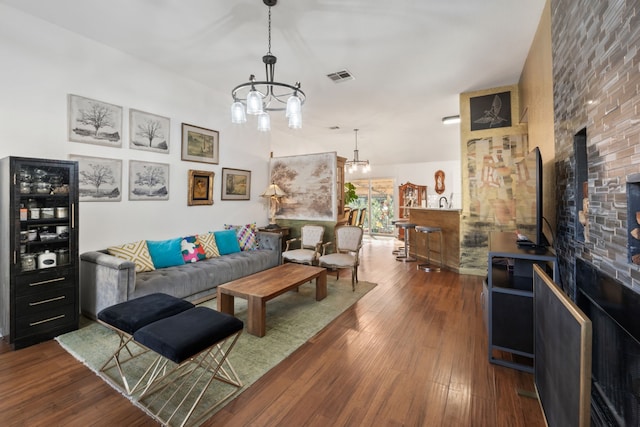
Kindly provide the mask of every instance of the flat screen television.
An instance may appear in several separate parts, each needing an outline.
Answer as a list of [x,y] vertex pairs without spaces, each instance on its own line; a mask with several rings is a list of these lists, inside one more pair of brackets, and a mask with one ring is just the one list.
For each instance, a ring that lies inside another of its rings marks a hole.
[[549,242],[546,237],[543,231],[543,224],[544,220],[543,213],[543,167],[541,155],[539,148],[535,147],[520,161],[516,163],[516,173],[514,185],[515,219],[518,235],[517,239],[519,246],[542,247],[549,246]]

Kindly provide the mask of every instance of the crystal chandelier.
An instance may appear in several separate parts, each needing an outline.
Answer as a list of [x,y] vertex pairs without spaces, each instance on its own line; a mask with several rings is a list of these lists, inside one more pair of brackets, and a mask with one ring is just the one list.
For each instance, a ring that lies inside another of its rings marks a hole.
[[270,117],[268,111],[284,111],[287,119],[289,128],[298,129],[302,127],[302,114],[301,107],[307,98],[300,88],[300,81],[292,85],[274,81],[274,74],[277,57],[271,53],[271,7],[277,4],[277,0],[263,0],[264,4],[268,6],[268,52],[261,58],[265,65],[266,81],[257,81],[253,74],[249,77],[249,81],[236,86],[232,91],[233,102],[231,109],[232,123],[237,124],[245,123],[247,120],[246,115],[257,115],[258,131],[270,131]]
[[370,165],[368,160],[359,160],[359,152],[357,142],[357,137],[359,129],[354,129],[355,135],[355,143],[354,156],[353,160],[349,160],[345,162],[345,167],[349,173],[355,173],[359,167],[364,174],[370,171]]

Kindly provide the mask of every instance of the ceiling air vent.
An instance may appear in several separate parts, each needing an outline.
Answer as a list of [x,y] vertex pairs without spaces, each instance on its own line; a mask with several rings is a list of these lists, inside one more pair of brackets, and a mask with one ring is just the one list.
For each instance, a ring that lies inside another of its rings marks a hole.
[[336,83],[342,82],[350,80],[354,80],[355,78],[348,70],[344,69],[327,75],[330,79]]

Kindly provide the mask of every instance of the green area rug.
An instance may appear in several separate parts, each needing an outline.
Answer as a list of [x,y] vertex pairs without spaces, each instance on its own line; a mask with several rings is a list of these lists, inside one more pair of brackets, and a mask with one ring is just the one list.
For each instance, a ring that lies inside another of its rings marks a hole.
[[[355,292],[352,292],[350,278],[336,281],[331,275],[328,279],[328,295],[323,301],[315,301],[315,284],[309,283],[301,285],[298,292],[288,292],[272,300],[267,303],[267,314],[266,335],[261,338],[243,332],[230,354],[229,359],[243,384],[242,389],[234,397],[248,387],[322,329],[334,319],[377,285],[362,281],[357,284]],[[115,368],[103,373],[97,372],[119,345],[119,339],[117,334],[96,322],[86,321],[81,324],[80,329],[60,336],[56,338],[63,348],[119,391],[121,382]],[[198,419],[198,412],[205,411],[229,391],[229,386],[216,381],[208,391],[206,396],[192,417]],[[130,380],[140,376],[154,355],[149,353],[124,364],[125,373]],[[235,298],[235,315],[246,323],[246,300]],[[137,402],[138,393],[134,393],[129,399],[135,404],[148,412],[146,408]],[[216,309],[216,299],[201,304]],[[221,408],[223,404],[217,407],[208,417]]]

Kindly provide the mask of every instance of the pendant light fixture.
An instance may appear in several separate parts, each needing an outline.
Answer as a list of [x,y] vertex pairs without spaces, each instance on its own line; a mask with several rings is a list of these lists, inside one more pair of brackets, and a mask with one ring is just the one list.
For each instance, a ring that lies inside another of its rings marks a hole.
[[354,129],[355,135],[355,143],[354,156],[353,160],[349,160],[345,162],[345,167],[349,173],[355,173],[359,167],[364,174],[370,171],[370,165],[368,160],[359,160],[358,137],[357,139],[359,129]]
[[245,123],[247,119],[246,115],[258,115],[258,131],[270,131],[270,120],[269,111],[285,111],[285,116],[288,120],[289,128],[298,129],[302,127],[302,107],[307,97],[300,88],[300,82],[296,82],[294,85],[278,82],[274,80],[275,65],[277,61],[276,56],[271,53],[271,7],[277,5],[277,0],[263,0],[264,5],[268,6],[268,52],[261,58],[265,66],[266,80],[257,82],[255,75],[251,75],[248,82],[236,86],[232,91],[233,102],[231,109],[232,123],[237,124]]

